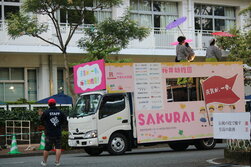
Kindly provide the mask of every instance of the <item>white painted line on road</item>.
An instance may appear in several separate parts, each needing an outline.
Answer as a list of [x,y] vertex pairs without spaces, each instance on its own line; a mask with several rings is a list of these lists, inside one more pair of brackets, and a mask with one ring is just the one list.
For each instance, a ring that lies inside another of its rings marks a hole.
[[[213,160],[219,159],[217,158],[212,158],[214,159],[207,160],[207,162],[215,165],[219,165],[222,163],[218,163]],[[236,165],[230,165],[233,167],[250,167],[250,166]]]
[[207,160],[207,162],[213,164],[217,165],[221,163],[219,163],[213,161],[219,158],[212,158],[214,159]]
[[0,165],[4,165],[17,164],[24,164],[24,162],[10,162],[8,163],[0,163]]

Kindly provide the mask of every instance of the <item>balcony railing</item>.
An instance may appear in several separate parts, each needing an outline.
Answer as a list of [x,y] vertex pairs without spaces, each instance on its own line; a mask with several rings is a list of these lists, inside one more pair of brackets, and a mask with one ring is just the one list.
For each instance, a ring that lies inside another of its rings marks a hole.
[[[170,44],[177,40],[178,36],[182,35],[180,31],[175,29],[174,30],[158,29],[152,29],[148,37],[142,41],[134,40],[129,43],[128,49],[175,49],[175,46]],[[6,27],[3,22],[0,21],[0,45],[4,45],[27,46],[50,46],[50,45],[41,40],[37,39],[34,40],[34,37],[23,36],[15,39],[11,39],[7,32]],[[212,37],[211,32],[207,31],[187,30],[182,30],[187,39],[192,39],[193,41],[189,45],[196,50],[203,50],[209,45],[209,41]],[[79,27],[76,32],[72,38],[71,42],[69,43],[69,47],[77,47],[77,42],[80,38],[85,36],[83,32],[83,28],[90,28],[92,25],[85,25]],[[48,40],[57,43],[57,39],[54,28],[51,24],[47,32],[43,34],[43,37]],[[61,30],[65,38],[68,33],[70,27],[66,24],[61,24]]]

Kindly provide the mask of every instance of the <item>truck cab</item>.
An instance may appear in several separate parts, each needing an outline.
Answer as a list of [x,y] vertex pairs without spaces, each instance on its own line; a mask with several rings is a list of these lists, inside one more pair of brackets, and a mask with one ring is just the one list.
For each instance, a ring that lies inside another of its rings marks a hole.
[[108,150],[112,154],[119,154],[123,153],[130,148],[129,145],[128,138],[133,136],[132,128],[133,124],[131,119],[133,112],[131,112],[132,107],[130,101],[130,93],[114,93],[108,94],[104,91],[98,91],[96,92],[92,92],[81,94],[77,101],[75,108],[72,111],[69,116],[69,146],[74,147],[84,147],[86,152],[91,155],[96,155],[100,154],[104,150]]

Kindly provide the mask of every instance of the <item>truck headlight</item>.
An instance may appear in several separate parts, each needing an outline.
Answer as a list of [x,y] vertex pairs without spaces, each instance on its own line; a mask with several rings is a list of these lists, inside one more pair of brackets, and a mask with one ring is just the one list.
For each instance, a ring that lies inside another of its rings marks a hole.
[[84,137],[85,139],[92,138],[96,138],[97,136],[97,130],[91,130],[93,131],[89,131],[85,133]]

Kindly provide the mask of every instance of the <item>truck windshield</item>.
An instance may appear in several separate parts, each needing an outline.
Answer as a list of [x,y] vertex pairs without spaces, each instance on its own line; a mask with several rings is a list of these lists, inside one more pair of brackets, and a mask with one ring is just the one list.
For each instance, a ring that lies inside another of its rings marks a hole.
[[87,95],[81,96],[78,100],[74,109],[70,112],[69,116],[72,117],[82,117],[94,114],[97,110],[101,97],[101,95],[99,94],[90,94],[92,95]]

